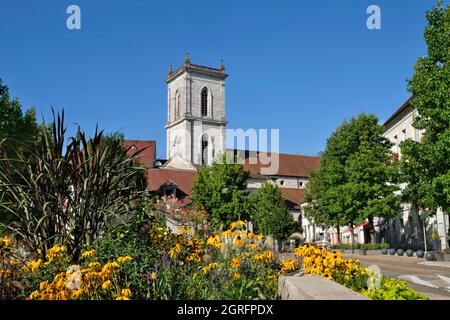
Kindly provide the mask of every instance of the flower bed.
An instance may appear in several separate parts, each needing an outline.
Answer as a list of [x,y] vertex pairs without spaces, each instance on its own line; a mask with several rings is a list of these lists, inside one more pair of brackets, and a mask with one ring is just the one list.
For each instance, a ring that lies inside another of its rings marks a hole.
[[136,225],[134,230],[128,227],[117,230],[85,250],[77,263],[71,262],[65,246],[54,246],[44,256],[32,255],[27,260],[15,256],[13,241],[9,238],[0,239],[0,272],[1,298],[59,300],[78,300],[174,299],[278,299],[277,284],[279,276],[301,269],[307,274],[320,275],[373,299],[427,299],[406,286],[405,282],[376,275],[356,261],[343,259],[341,254],[305,245],[294,250],[294,257],[284,259],[277,257],[272,248],[268,247],[264,236],[244,230],[244,222],[238,221],[232,224],[228,230],[202,237],[185,228],[180,235],[171,233],[156,220],[146,226]]
[[303,258],[302,268],[304,269],[306,274],[313,274],[323,276],[340,284],[375,300],[427,300],[428,298],[410,289],[404,281],[393,279],[379,275],[365,267],[362,266],[358,260],[345,260],[340,253],[317,248],[310,246],[303,246],[295,250],[295,255]]

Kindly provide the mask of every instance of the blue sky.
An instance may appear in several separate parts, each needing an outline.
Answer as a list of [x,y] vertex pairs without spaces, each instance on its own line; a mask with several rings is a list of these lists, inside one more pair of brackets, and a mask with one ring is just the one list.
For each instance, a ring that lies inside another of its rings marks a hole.
[[[324,149],[327,138],[343,120],[361,112],[374,113],[382,120],[388,118],[409,96],[406,87],[406,79],[411,78],[417,57],[427,54],[422,32],[426,24],[425,11],[432,8],[434,1],[414,0],[396,0],[250,1],[234,0],[220,1],[204,0],[200,1],[86,0],[59,1],[39,0],[0,0],[0,78],[8,85],[13,96],[18,96],[25,108],[32,106],[49,121],[52,106],[59,110],[64,107],[70,132],[79,124],[91,134],[97,123],[108,132],[123,131],[127,139],[157,139],[159,157],[165,155],[166,90],[165,81],[169,63],[175,68],[182,64],[185,52],[190,51],[191,63],[216,66],[223,58],[228,72],[226,105],[229,128],[280,128],[280,152],[314,155]],[[366,26],[366,8],[372,4],[380,5],[382,12],[382,30],[369,30]],[[66,27],[66,9],[71,3],[81,7],[82,29],[69,31]]]

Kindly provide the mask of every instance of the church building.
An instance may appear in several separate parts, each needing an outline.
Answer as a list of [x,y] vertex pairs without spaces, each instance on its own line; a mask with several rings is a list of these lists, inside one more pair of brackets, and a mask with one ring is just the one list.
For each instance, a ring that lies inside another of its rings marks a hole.
[[[192,186],[198,167],[211,165],[217,156],[226,152],[226,128],[228,123],[226,117],[226,98],[225,93],[227,74],[222,60],[218,68],[192,64],[187,53],[183,64],[174,71],[170,65],[166,82],[167,86],[167,121],[165,126],[166,132],[166,159],[156,159],[156,141],[136,141],[126,140],[125,145],[137,151],[146,148],[140,157],[140,164],[146,167],[149,190],[161,196],[172,195],[187,201],[192,194]],[[278,185],[282,191],[288,206],[297,220],[300,214],[300,204],[303,200],[306,187],[309,180],[309,171],[318,169],[320,158],[299,155],[279,154],[270,153],[271,158],[276,156],[279,162],[278,169],[275,173],[267,174],[260,158],[268,153],[230,150],[228,151],[239,152],[244,168],[251,173],[248,183],[249,192],[259,189],[265,181]]]

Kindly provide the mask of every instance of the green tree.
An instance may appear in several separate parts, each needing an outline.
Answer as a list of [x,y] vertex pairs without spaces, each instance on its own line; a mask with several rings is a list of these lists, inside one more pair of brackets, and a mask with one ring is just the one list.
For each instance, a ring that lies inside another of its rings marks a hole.
[[251,209],[252,220],[258,231],[271,236],[278,240],[285,240],[294,232],[296,225],[292,215],[287,208],[285,202],[281,189],[277,186],[266,181],[261,188],[249,196],[249,201]]
[[[28,109],[24,114],[18,98],[10,99],[8,87],[2,83],[0,78],[0,152],[8,154],[13,153],[18,146],[14,141],[33,142],[37,139],[40,131],[40,126],[36,123],[35,109],[33,108]],[[5,139],[12,139],[10,143],[5,142]]]
[[326,149],[322,157],[319,170],[313,174],[307,188],[306,199],[309,205],[305,213],[308,218],[323,225],[338,227],[342,225],[347,225],[351,227],[368,219],[371,231],[371,241],[374,237],[373,217],[393,218],[398,214],[398,200],[394,193],[397,189],[396,184],[397,165],[392,161],[391,145],[387,139],[383,138],[383,127],[378,124],[377,116],[361,114],[357,117],[343,123],[332,135],[327,142]]
[[414,68],[415,72],[412,78],[409,82],[408,89],[413,95],[411,103],[417,114],[413,126],[418,129],[424,130],[422,141],[406,140],[401,146],[402,150],[401,169],[404,180],[407,184],[403,192],[405,199],[420,207],[427,209],[428,215],[434,214],[439,207],[448,212],[450,208],[450,6],[444,7],[441,0],[426,14],[428,24],[424,34],[428,49],[428,54],[418,60]]
[[[44,128],[36,123],[35,108],[28,109],[24,115],[18,98],[10,99],[9,90],[7,86],[2,83],[0,78],[0,158],[9,155],[14,155],[18,147],[28,157],[32,155],[26,152],[26,149],[20,146],[23,144],[29,147],[33,142],[37,140],[40,130]],[[9,212],[2,209],[0,205],[0,222],[6,223],[15,218]],[[3,201],[4,195],[0,192],[0,204]],[[0,226],[0,234],[3,232]]]
[[194,205],[200,208],[204,208],[211,216],[210,223],[212,227],[218,229],[229,226],[232,222],[238,219],[246,219],[247,205],[247,197],[245,193],[249,176],[249,172],[245,171],[239,161],[236,161],[231,153],[226,153],[218,157],[219,161],[214,162],[211,167],[203,167],[199,169],[193,184],[193,199]]

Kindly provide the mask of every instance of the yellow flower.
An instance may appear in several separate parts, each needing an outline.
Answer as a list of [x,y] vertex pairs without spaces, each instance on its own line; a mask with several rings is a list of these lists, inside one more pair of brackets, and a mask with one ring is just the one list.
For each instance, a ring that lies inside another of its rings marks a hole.
[[202,271],[206,274],[212,269],[216,268],[218,267],[218,263],[217,262],[213,262],[211,263],[206,266],[202,267]]
[[131,300],[127,297],[125,296],[120,296],[115,299],[117,300]]
[[107,290],[111,288],[112,286],[112,282],[109,280],[105,281],[102,285],[102,288],[103,290]]
[[191,230],[187,227],[183,226],[181,229],[181,233],[184,234],[188,234],[190,231]]
[[232,223],[230,227],[231,230],[237,229],[241,229],[245,224],[246,223],[240,220],[237,221]]
[[228,237],[232,236],[233,233],[232,230],[227,230],[223,232],[222,235],[226,237]]
[[25,264],[27,265],[22,268],[24,269],[30,269],[32,273],[33,272],[41,266],[43,262],[41,259],[37,259],[39,260],[35,260],[29,261]]
[[122,263],[126,263],[129,262],[133,260],[133,258],[129,256],[121,256],[123,257],[119,257],[117,260],[118,262],[124,264]]
[[48,283],[48,281],[44,281],[40,283],[39,286],[39,290],[43,291],[46,287],[47,289]]
[[131,295],[131,290],[129,288],[125,288],[124,290],[123,288],[121,292],[122,296],[126,297],[130,297]]
[[222,246],[222,242],[219,235],[214,235],[216,236],[210,236],[207,241],[207,244],[215,247],[216,248],[220,248]]
[[266,250],[263,254],[262,256],[264,260],[268,262],[272,262],[273,261],[275,257],[273,251],[269,250]]
[[149,276],[149,280],[154,281],[158,280],[157,279],[157,275],[156,272],[152,272]]
[[239,238],[241,237],[237,237],[234,241],[234,245],[239,248],[241,248],[243,245],[243,241]]
[[13,238],[7,237],[3,237],[5,238],[0,238],[0,244],[1,244],[5,247],[6,247],[10,246],[13,241]]
[[111,262],[109,262],[104,265],[102,269],[102,273],[106,274],[111,272],[111,271],[120,267],[118,263],[115,261]]
[[173,257],[173,256],[181,252],[181,246],[178,242],[169,252],[169,255],[172,259]]
[[83,289],[76,289],[78,290],[73,290],[72,293],[72,297],[76,299],[80,298],[81,297],[83,293]]
[[95,255],[96,251],[95,249],[91,249],[93,250],[86,251],[82,254],[82,258],[86,258],[91,257]]
[[62,258],[63,258],[66,250],[66,247],[64,246],[54,246],[47,251],[46,257],[48,261],[46,264],[53,262]]
[[242,263],[240,259],[238,258],[233,258],[231,262],[231,266],[232,268],[236,268],[240,267]]
[[258,245],[254,243],[249,243],[248,246],[250,249],[257,249],[258,247]]
[[40,293],[39,291],[35,291],[31,293],[29,297],[32,301],[33,300],[40,297]]
[[96,269],[100,267],[101,265],[100,263],[96,262],[92,262],[88,264],[88,267],[92,269]]
[[281,273],[285,273],[294,271],[297,269],[298,265],[298,264],[297,260],[283,260],[282,258],[281,263]]
[[242,276],[238,273],[234,273],[232,276],[232,279],[235,280],[239,280],[241,277]]

